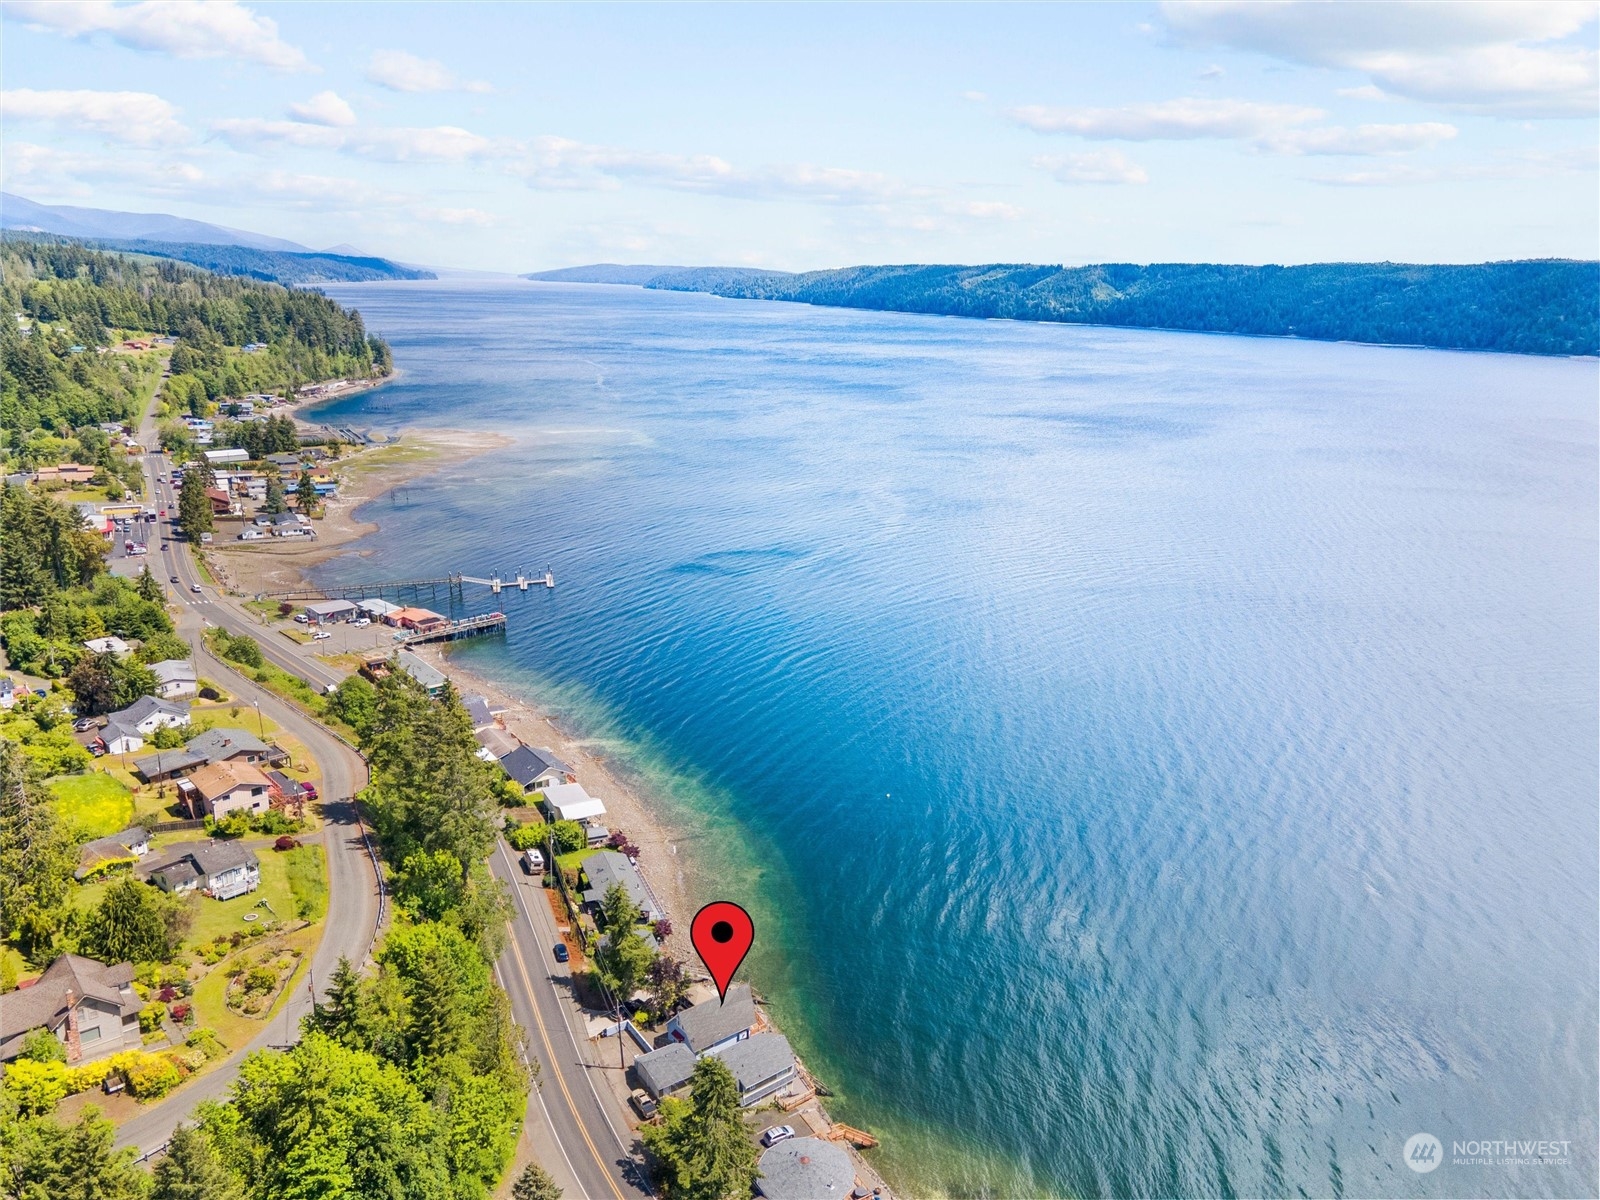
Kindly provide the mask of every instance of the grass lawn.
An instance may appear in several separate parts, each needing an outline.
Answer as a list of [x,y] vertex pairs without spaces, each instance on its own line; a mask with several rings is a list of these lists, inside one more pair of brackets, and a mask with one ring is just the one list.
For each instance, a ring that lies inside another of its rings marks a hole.
[[562,854],[557,856],[556,862],[559,868],[563,870],[579,867],[584,860],[597,853],[605,847],[592,847]]
[[[214,966],[196,986],[193,996],[197,1025],[212,1029],[231,1052],[245,1045],[266,1027],[288,997],[304,986],[312,956],[321,934],[321,928],[314,926],[282,937],[266,937],[246,943],[236,952]],[[271,1011],[260,1019],[238,1015],[228,1010],[225,1001],[227,985],[235,964],[243,957],[258,955],[264,943],[280,944],[301,950],[302,954],[295,972],[280,994]]]
[[314,844],[299,847],[282,855],[286,863],[287,879],[295,904],[295,916],[310,921],[320,921],[326,913],[328,902],[328,886],[325,853],[322,846]]
[[261,882],[257,891],[225,901],[202,897],[199,912],[185,944],[192,947],[236,931],[246,931],[255,923],[242,920],[247,913],[257,913],[258,921],[266,919],[267,911],[259,905],[264,899],[280,920],[287,922],[296,919],[296,908],[288,877],[289,869],[285,854],[272,850],[269,845],[254,848],[260,864]]
[[83,775],[58,777],[49,781],[48,786],[57,799],[57,810],[63,818],[90,838],[104,837],[117,833],[131,824],[135,810],[134,798],[129,787],[111,775],[100,771],[92,771]]

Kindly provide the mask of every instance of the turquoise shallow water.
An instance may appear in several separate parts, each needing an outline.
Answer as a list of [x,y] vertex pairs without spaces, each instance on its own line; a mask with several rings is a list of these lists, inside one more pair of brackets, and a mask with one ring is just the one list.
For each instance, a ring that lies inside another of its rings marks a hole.
[[[607,288],[443,283],[335,287],[393,342],[403,380],[322,411],[358,423],[498,428],[518,444],[371,506],[384,530],[326,571],[346,579],[555,567],[557,591],[509,598],[509,637],[464,651],[474,667],[553,696],[568,722],[611,739],[693,833],[692,853],[759,921],[753,972],[810,1062],[840,1091],[839,1116],[885,1133],[884,1167],[914,1195],[1581,1195],[1597,1189],[1597,365],[1570,361],[872,314]],[[1565,1138],[1565,1165],[1452,1164],[1453,1139]],[[1419,1130],[1443,1140],[1447,1163],[1426,1176],[1406,1169],[1399,1148]]]

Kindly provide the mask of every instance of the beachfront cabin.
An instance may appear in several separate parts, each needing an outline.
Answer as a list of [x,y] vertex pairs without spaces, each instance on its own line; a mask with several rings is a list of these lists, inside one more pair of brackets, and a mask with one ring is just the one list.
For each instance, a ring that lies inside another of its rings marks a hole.
[[765,1032],[755,1034],[723,1050],[719,1056],[734,1076],[737,1083],[741,1107],[750,1107],[779,1093],[796,1080],[797,1072],[793,1052],[786,1038],[779,1033]]
[[235,812],[262,813],[270,807],[272,784],[260,768],[244,762],[217,762],[197,769],[179,783],[179,794],[186,800],[190,812],[198,816],[201,811],[219,821]]
[[750,1037],[756,1018],[753,996],[749,984],[735,984],[727,990],[725,1001],[710,999],[672,1016],[667,1024],[667,1033],[672,1040],[684,1043],[697,1057],[709,1053],[719,1053]]
[[553,820],[591,821],[603,816],[606,810],[603,802],[589,795],[580,784],[573,783],[561,783],[544,788],[545,803]]
[[419,683],[428,693],[430,697],[436,697],[448,683],[448,678],[440,671],[411,651],[401,649],[396,656],[399,667]]
[[849,1152],[833,1142],[814,1137],[786,1139],[763,1152],[758,1163],[760,1175],[756,1182],[756,1194],[764,1200],[816,1200],[820,1197],[836,1197],[840,1200],[855,1194],[855,1170]]
[[693,1052],[680,1042],[672,1042],[667,1045],[639,1056],[633,1061],[632,1068],[639,1083],[658,1104],[664,1098],[687,1092],[697,1059]]
[[194,695],[198,689],[198,677],[193,662],[187,659],[165,660],[152,664],[150,668],[157,681],[156,694],[163,699]]
[[[536,749],[520,744],[498,760],[509,777],[520,786],[526,795],[573,783],[574,775],[572,769],[556,757],[547,749]],[[604,813],[603,803],[598,811]]]
[[303,605],[302,610],[311,623],[326,624],[348,621],[355,617],[357,610],[356,605],[346,600],[326,600]]
[[517,749],[521,744],[513,735],[496,725],[474,730],[474,736],[479,745],[477,756],[489,762],[497,762]]
[[626,856],[616,851],[603,850],[583,860],[581,868],[589,886],[580,894],[583,902],[598,908],[606,893],[613,885],[621,884],[634,903],[643,913],[646,923],[653,923],[665,914],[636,867]]

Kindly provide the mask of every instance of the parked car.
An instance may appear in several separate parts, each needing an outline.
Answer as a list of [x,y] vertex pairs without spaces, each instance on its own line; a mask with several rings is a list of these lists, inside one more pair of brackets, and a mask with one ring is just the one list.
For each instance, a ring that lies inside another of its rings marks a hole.
[[545,864],[542,852],[536,848],[525,851],[522,859],[524,872],[530,875],[542,873]]
[[656,1115],[658,1108],[656,1101],[645,1091],[641,1089],[634,1089],[630,1094],[629,1100],[630,1104],[641,1118],[647,1120]]
[[318,630],[312,634],[314,640],[324,640],[331,639],[332,635],[331,632],[324,630]]
[[352,622],[353,627],[362,628],[370,626],[371,622],[369,618],[361,617]]
[[301,783],[301,789],[306,798],[316,800],[318,793],[314,785],[308,782]]
[[557,943],[554,947],[554,956],[556,961],[560,963],[568,963],[570,956],[567,946],[563,943]]
[[86,732],[97,727],[97,721],[91,717],[84,717],[74,721],[72,727],[73,731],[79,733]]
[[297,613],[293,619],[296,623],[305,624],[309,624],[309,616],[305,613]]
[[796,1134],[795,1129],[789,1125],[772,1126],[763,1133],[760,1140],[763,1146],[769,1148],[781,1142],[794,1138]]

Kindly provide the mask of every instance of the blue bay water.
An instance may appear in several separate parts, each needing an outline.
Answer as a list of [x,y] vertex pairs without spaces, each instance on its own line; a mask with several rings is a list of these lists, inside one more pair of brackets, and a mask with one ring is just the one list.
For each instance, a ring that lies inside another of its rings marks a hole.
[[[509,636],[459,652],[475,668],[554,700],[566,723],[597,735],[663,801],[713,894],[746,902],[759,922],[752,974],[806,1059],[838,1093],[834,1115],[884,1134],[881,1165],[909,1195],[1588,1195],[1597,1189],[1597,365],[1591,362],[871,314],[614,288],[445,283],[333,287],[394,345],[401,381],[321,409],[325,420],[500,430],[517,443],[368,506],[383,529],[325,571],[343,580],[555,567],[557,590],[507,598]],[[1452,1165],[1453,1138],[1567,1139],[1565,1166]],[[1447,1164],[1425,1176],[1404,1166],[1399,1147],[1419,1130],[1443,1140]]]

